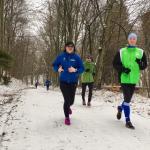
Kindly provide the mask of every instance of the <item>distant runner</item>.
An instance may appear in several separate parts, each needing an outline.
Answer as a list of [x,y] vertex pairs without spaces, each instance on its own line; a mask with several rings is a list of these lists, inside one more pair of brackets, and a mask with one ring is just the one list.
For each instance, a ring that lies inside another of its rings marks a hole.
[[88,101],[87,106],[91,106],[92,94],[94,81],[95,71],[95,64],[94,64],[92,56],[88,55],[86,58],[86,62],[85,60],[84,65],[85,70],[81,77],[82,87],[82,101],[83,105],[87,105],[86,104],[85,96],[86,88],[88,85],[89,92],[88,97]]

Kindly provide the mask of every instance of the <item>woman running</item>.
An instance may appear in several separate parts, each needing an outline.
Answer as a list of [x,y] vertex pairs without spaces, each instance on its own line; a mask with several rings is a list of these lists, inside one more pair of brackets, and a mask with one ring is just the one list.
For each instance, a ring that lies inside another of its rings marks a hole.
[[83,105],[86,105],[85,95],[86,89],[87,85],[89,89],[88,100],[87,106],[91,106],[92,94],[94,81],[95,71],[95,65],[93,61],[93,59],[89,54],[86,58],[85,63],[84,61],[84,66],[85,70],[81,77],[82,87],[82,101]]
[[75,52],[76,51],[75,46],[73,42],[67,42],[65,45],[65,49],[63,53],[59,55],[53,63],[53,67],[55,72],[59,72],[60,74],[59,78],[60,82],[60,88],[64,98],[64,106],[65,122],[63,122],[67,125],[69,125],[71,124],[69,115],[73,114],[72,113],[72,111],[70,107],[72,106],[74,102],[76,89],[78,81],[78,78],[81,73],[83,73],[84,69],[83,63],[81,59]]

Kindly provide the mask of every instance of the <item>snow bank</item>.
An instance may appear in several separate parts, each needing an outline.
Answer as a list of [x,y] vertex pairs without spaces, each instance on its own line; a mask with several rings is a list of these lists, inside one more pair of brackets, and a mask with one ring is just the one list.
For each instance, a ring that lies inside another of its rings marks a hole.
[[21,95],[20,93],[22,89],[26,88],[26,85],[25,85],[20,81],[16,79],[13,78],[11,81],[11,82],[8,86],[4,85],[0,85],[0,137],[3,134],[5,129],[4,130],[7,121],[10,116],[10,114],[12,110],[16,105],[16,101],[17,101],[19,96]]
[[19,80],[12,78],[10,84],[8,86],[4,85],[0,85],[0,95],[2,95],[8,93],[12,93],[20,89],[22,89],[26,87],[26,85],[24,84]]

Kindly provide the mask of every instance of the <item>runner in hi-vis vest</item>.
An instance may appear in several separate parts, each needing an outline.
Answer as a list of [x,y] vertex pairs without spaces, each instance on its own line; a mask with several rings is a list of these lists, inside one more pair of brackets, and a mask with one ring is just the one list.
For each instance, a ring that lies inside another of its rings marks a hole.
[[137,35],[134,33],[130,33],[128,37],[128,46],[119,50],[115,56],[114,59],[113,64],[114,68],[118,71],[119,77],[119,78],[123,92],[124,99],[121,105],[119,106],[118,107],[117,119],[119,120],[121,119],[122,111],[124,111],[126,122],[126,127],[128,128],[135,129],[135,128],[132,124],[130,118],[130,104],[135,88],[136,84],[139,83],[140,79],[140,70],[144,70],[147,66],[147,61],[146,56],[143,50],[137,47],[136,48],[137,39]]

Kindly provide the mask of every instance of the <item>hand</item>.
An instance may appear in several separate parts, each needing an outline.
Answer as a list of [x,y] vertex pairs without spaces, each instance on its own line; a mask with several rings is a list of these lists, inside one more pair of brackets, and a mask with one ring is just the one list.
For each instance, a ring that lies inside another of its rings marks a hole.
[[59,74],[60,73],[64,71],[61,65],[58,70]]
[[91,74],[94,76],[97,74],[93,73]]
[[141,63],[141,59],[136,58],[136,61],[139,65]]
[[85,69],[85,72],[90,72],[90,69]]
[[125,72],[123,73],[129,74],[131,71],[131,69],[123,67],[122,72]]
[[76,72],[78,70],[73,67],[69,67],[71,68],[68,68],[68,71],[71,73]]

